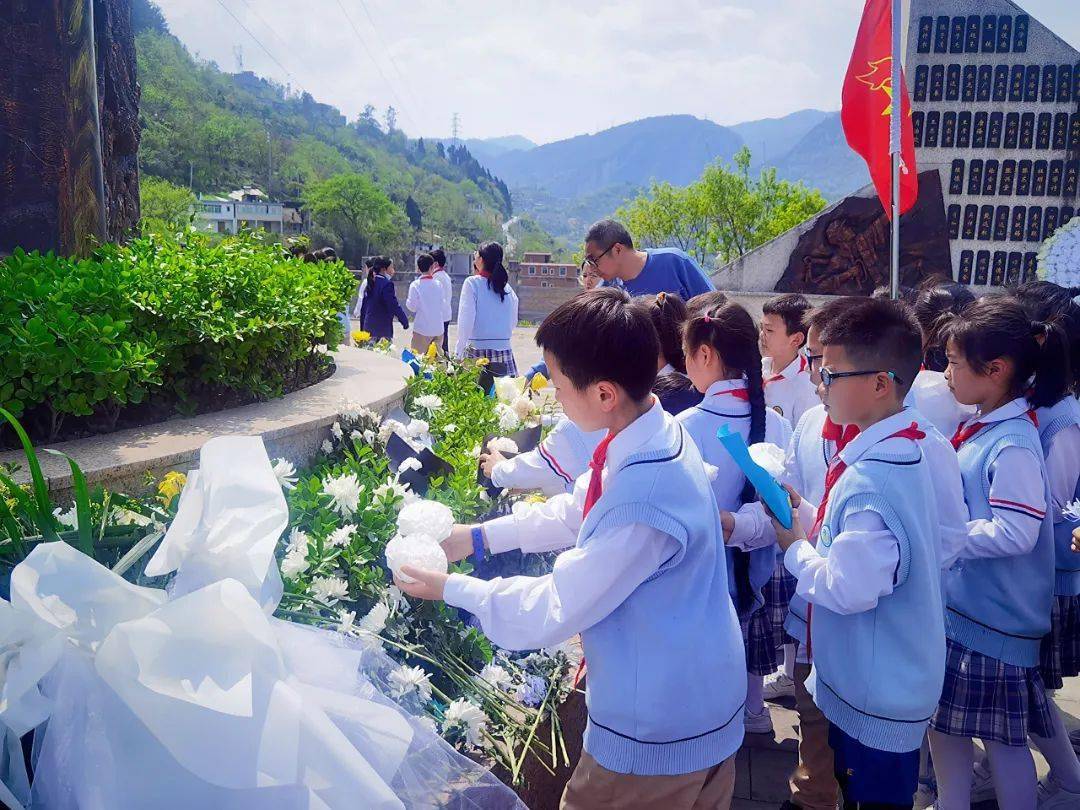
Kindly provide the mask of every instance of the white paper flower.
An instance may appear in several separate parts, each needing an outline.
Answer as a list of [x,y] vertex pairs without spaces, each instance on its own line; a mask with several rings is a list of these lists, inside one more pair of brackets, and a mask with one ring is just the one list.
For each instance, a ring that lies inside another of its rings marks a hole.
[[450,536],[455,521],[451,510],[443,504],[435,501],[425,500],[418,500],[403,508],[397,519],[398,532],[402,535],[424,534],[429,536],[438,543]]
[[499,421],[499,428],[502,433],[510,433],[518,429],[520,424],[520,420],[515,411],[508,405],[501,402],[496,404],[495,409],[495,413]]
[[334,530],[326,539],[326,545],[332,548],[337,547],[343,547],[347,546],[356,530],[355,525],[347,524]]
[[336,440],[341,440],[343,436],[343,430],[339,422],[334,422],[331,428],[331,433]]
[[332,603],[348,595],[348,583],[343,579],[339,577],[313,577],[311,584],[311,591],[313,596],[323,602]]
[[288,539],[288,544],[287,548],[288,552],[299,551],[306,554],[310,540],[308,534],[297,527],[293,527],[290,532]]
[[322,494],[328,496],[331,500],[331,508],[343,517],[347,517],[353,514],[358,506],[360,495],[364,488],[359,482],[356,475],[351,473],[338,476],[328,476],[323,480]]
[[324,454],[328,455],[332,454],[334,450],[334,446],[328,439],[324,439],[321,445],[321,449]]
[[289,579],[295,579],[309,568],[309,563],[307,560],[305,551],[293,550],[287,553],[282,562],[281,567],[281,571],[282,575]]
[[469,745],[476,747],[481,745],[487,724],[487,717],[479,707],[463,698],[459,698],[450,703],[444,714],[443,728],[444,732],[456,729],[463,733],[466,741]]
[[1062,516],[1074,522],[1080,521],[1080,498],[1067,504],[1061,509]]
[[414,401],[414,405],[418,408],[427,411],[429,415],[433,413],[444,405],[441,398],[434,394],[428,394],[417,397]]
[[391,696],[399,699],[407,696],[414,692],[420,696],[421,702],[426,703],[431,698],[431,689],[430,678],[424,670],[417,666],[409,667],[405,665],[400,665],[391,672],[388,678]]
[[409,565],[422,570],[444,573],[448,570],[448,562],[445,552],[439,544],[431,535],[417,533],[408,535],[396,535],[386,546],[385,553],[387,564],[396,577],[405,583],[413,583],[413,579],[400,573],[402,566]]
[[292,463],[282,457],[274,461],[273,470],[279,484],[285,489],[290,490],[294,489],[298,480],[296,469]]
[[488,442],[487,449],[490,452],[498,452],[504,454],[516,454],[520,452],[517,444],[511,439],[507,437],[495,437]]
[[53,516],[64,526],[70,529],[74,530],[78,528],[77,510],[73,507],[65,511],[59,508],[54,509]]
[[337,610],[338,625],[337,628],[338,632],[345,634],[351,634],[354,632],[355,616],[355,612],[342,609]]
[[422,463],[416,457],[411,457],[406,459],[399,465],[398,472],[399,477],[403,473],[413,470],[419,471],[422,470]]
[[443,429],[444,433],[448,435],[452,434],[457,431],[457,425],[452,423],[445,425]]
[[490,663],[485,665],[476,678],[497,690],[506,691],[512,684],[512,678],[508,671],[499,665]]
[[534,407],[532,402],[527,396],[519,396],[511,403],[511,407],[519,419],[523,422],[527,420],[534,412]]
[[495,390],[496,396],[500,403],[504,403],[508,404],[512,402],[524,392],[525,384],[524,378],[501,377],[495,379]]
[[762,442],[749,446],[749,453],[752,460],[766,471],[775,479],[782,477],[785,469],[785,451],[775,444]]
[[377,634],[381,632],[385,627],[390,614],[390,608],[384,602],[380,601],[375,603],[371,609],[360,621],[357,625],[358,629],[368,633]]

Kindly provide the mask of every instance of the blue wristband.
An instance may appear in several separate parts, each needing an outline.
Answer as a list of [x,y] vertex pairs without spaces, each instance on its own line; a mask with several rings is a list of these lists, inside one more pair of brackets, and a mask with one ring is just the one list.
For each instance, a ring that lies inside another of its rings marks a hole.
[[484,562],[485,556],[484,539],[481,527],[477,526],[471,529],[471,534],[473,545],[473,557],[475,564],[479,565]]

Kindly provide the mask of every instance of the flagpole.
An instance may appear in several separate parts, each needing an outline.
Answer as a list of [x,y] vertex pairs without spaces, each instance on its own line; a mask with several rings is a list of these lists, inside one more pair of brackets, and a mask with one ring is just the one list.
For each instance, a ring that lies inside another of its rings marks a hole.
[[901,39],[902,27],[901,0],[891,0],[892,32],[892,52],[891,69],[892,103],[890,125],[891,190],[891,249],[890,272],[890,295],[893,300],[899,299],[900,267],[900,165],[902,139],[902,122],[903,104]]

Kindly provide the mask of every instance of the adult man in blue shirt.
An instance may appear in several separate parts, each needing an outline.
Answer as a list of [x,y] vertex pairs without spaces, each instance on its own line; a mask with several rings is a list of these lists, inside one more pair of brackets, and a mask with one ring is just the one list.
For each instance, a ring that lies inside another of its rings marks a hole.
[[591,226],[585,238],[585,258],[583,269],[591,269],[601,276],[605,286],[620,286],[633,296],[653,294],[664,292],[677,295],[685,301],[696,295],[714,290],[714,286],[694,259],[678,248],[666,248],[635,250],[631,235],[624,225],[614,220],[602,220]]

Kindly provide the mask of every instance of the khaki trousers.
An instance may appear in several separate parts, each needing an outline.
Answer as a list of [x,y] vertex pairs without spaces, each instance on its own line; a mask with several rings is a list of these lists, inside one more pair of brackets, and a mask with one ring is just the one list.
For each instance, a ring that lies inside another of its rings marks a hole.
[[411,340],[411,348],[413,352],[419,355],[425,354],[429,347],[433,343],[437,345],[441,342],[441,335],[437,336],[426,336],[413,332]]
[[809,665],[795,664],[795,698],[799,721],[799,763],[790,780],[791,801],[805,810],[835,810],[839,789],[834,773],[833,753],[828,740],[829,722],[814,702],[805,685],[811,669]]
[[579,762],[562,796],[561,810],[729,810],[733,797],[735,778],[735,755],[717,766],[684,775],[662,776],[648,776],[615,773],[602,767],[591,755],[583,751]]

